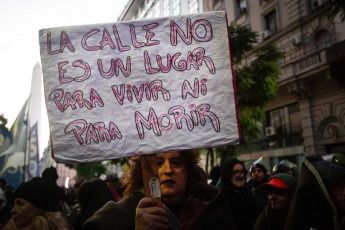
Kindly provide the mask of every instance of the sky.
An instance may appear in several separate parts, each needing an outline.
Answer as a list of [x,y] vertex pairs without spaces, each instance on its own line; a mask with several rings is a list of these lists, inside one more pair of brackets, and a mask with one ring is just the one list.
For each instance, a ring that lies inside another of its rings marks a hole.
[[[39,41],[38,32],[40,29],[65,26],[116,22],[128,0],[0,0],[0,104],[0,114],[4,114],[8,121],[7,127],[10,128],[28,97],[30,93],[33,68],[37,63],[41,65],[40,60]],[[42,134],[40,138],[44,146],[40,146],[41,151],[46,147],[49,137],[49,128],[46,108],[42,100]]]

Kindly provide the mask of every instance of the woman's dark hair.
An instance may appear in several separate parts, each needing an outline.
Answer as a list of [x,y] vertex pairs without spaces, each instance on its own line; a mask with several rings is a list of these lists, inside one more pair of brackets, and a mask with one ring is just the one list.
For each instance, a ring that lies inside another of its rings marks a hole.
[[[180,151],[181,156],[186,167],[188,177],[187,182],[187,192],[193,194],[199,191],[200,186],[207,184],[207,176],[203,169],[198,165],[200,158],[198,154],[193,150],[186,150],[184,151]],[[128,196],[132,194],[137,190],[143,188],[142,171],[140,160],[140,156],[131,157],[129,162],[130,166],[130,171],[129,176],[124,178],[122,185],[125,189],[123,195],[124,197]]]

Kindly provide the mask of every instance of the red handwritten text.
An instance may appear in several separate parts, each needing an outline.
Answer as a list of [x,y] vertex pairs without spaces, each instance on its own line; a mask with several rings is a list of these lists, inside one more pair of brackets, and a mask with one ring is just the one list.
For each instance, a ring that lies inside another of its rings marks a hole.
[[[105,141],[109,142],[116,139],[116,138],[121,139],[122,135],[117,126],[112,122],[110,122],[108,128],[105,128],[105,124],[102,122],[97,122],[93,124],[91,123],[88,124],[85,120],[81,119],[72,122],[67,125],[64,130],[65,133],[68,134],[72,132],[78,141],[80,145],[85,144],[83,143],[90,144],[91,144],[92,139],[95,143],[99,143],[99,141],[103,142]],[[83,139],[82,135],[86,132],[85,136]]]
[[65,94],[63,89],[59,88],[51,92],[49,96],[49,100],[53,100],[55,103],[58,109],[62,112],[64,112],[69,106],[74,110],[78,107],[75,105],[77,105],[81,108],[85,106],[87,108],[90,110],[96,106],[97,102],[99,106],[103,107],[104,105],[103,101],[97,92],[93,89],[91,89],[90,94],[90,101],[87,100],[83,98],[83,92],[80,90],[75,91],[72,95],[70,92],[66,92],[66,94]]
[[150,109],[147,120],[140,112],[135,111],[135,120],[138,133],[140,139],[144,139],[144,126],[149,130],[153,129],[154,134],[158,136],[162,136],[162,130],[165,131],[172,129],[174,123],[178,129],[182,129],[182,120],[185,120],[188,130],[193,131],[194,127],[199,125],[199,122],[202,126],[206,126],[206,117],[208,117],[212,124],[215,131],[218,132],[220,131],[220,123],[218,118],[215,113],[210,111],[210,105],[206,104],[202,104],[197,107],[194,105],[189,105],[190,113],[191,114],[187,114],[184,107],[180,106],[175,106],[169,109],[168,114],[164,114],[157,116],[153,108]]

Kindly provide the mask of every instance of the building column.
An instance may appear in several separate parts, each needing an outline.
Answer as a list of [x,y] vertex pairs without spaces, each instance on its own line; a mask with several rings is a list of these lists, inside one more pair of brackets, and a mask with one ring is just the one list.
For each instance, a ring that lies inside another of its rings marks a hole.
[[312,155],[316,154],[314,136],[312,122],[310,106],[310,100],[307,96],[299,101],[299,105],[301,120],[301,124],[303,132],[305,157],[306,156]]

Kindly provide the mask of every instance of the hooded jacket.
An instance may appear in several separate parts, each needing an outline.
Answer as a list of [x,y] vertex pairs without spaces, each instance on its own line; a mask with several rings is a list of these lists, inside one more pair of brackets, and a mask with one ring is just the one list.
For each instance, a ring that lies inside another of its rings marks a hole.
[[245,171],[245,168],[242,162],[235,158],[227,158],[222,162],[221,171],[220,181],[216,184],[226,196],[230,207],[232,211],[234,216],[234,220],[239,230],[252,230],[254,224],[258,214],[256,203],[250,187],[246,184],[240,189],[236,191],[231,181],[232,175],[232,170],[236,164],[241,164]]
[[289,213],[286,224],[285,230],[307,230],[311,229],[324,230],[334,230],[345,229],[340,227],[341,215],[340,217],[330,196],[329,191],[330,186],[340,177],[345,175],[345,168],[335,163],[325,161],[321,158],[316,156],[312,156],[304,159],[301,170],[299,181],[294,199],[290,207]]

